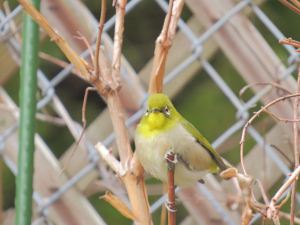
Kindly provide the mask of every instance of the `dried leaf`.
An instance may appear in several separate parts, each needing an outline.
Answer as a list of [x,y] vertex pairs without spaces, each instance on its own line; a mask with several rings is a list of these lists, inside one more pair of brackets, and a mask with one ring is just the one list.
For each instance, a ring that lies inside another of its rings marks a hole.
[[220,177],[222,177],[224,179],[229,179],[237,176],[238,171],[235,167],[231,167],[225,170],[220,173]]
[[242,219],[242,225],[249,225],[250,223],[250,222],[254,216],[254,214],[253,214],[251,209],[249,205],[246,205],[245,209],[243,211],[241,219]]
[[253,184],[254,178],[252,176],[248,175],[247,176],[243,174],[239,173],[237,173],[237,176],[238,182],[244,196],[249,197],[250,197],[251,193],[251,189],[250,189],[252,182]]
[[108,202],[113,206],[124,216],[134,221],[136,221],[136,219],[133,213],[125,204],[122,200],[117,197],[113,195],[108,191],[107,191],[105,195],[100,197],[99,198],[99,199],[103,199]]

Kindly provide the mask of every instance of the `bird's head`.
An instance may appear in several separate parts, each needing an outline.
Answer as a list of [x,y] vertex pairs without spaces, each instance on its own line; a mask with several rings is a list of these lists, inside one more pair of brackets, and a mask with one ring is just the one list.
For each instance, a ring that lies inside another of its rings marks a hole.
[[154,94],[149,97],[147,104],[147,108],[141,122],[142,123],[148,127],[146,128],[150,131],[154,131],[155,130],[159,132],[161,131],[165,131],[172,128],[173,127],[178,123],[180,118],[181,118],[180,114],[178,113],[172,103],[166,95],[162,94]]

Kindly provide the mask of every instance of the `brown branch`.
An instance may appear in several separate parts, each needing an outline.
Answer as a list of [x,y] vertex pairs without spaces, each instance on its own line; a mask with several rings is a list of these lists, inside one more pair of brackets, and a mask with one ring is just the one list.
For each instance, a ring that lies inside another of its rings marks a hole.
[[[149,205],[147,201],[147,196],[144,181],[144,172],[143,168],[135,155],[133,156],[125,124],[121,106],[119,98],[117,92],[119,88],[118,83],[114,80],[113,80],[111,67],[106,56],[105,51],[103,46],[100,47],[99,61],[101,61],[100,73],[101,75],[100,80],[105,80],[108,85],[103,91],[95,85],[105,98],[111,115],[114,131],[115,131],[117,144],[121,161],[117,166],[115,164],[116,158],[115,160],[114,158],[112,166],[115,165],[116,167],[114,170],[119,174],[120,178],[124,183],[127,189],[130,201],[132,206],[133,212],[138,221],[144,224],[152,224],[151,217],[149,210]],[[108,161],[105,161],[110,165],[112,164]],[[108,160],[112,160],[111,156]]]
[[267,205],[269,205],[269,200],[265,192],[262,184],[260,180],[258,179],[256,179],[256,183],[257,182],[262,195],[265,203]]
[[275,207],[278,200],[285,191],[289,188],[292,183],[296,180],[300,173],[300,166],[298,166],[293,172],[290,176],[290,177],[286,182],[285,184],[281,186],[281,187],[276,193],[272,199],[269,208],[267,208],[267,218],[270,219],[275,215],[273,214],[277,211],[276,207]]
[[260,82],[252,84],[250,84],[245,86],[240,90],[239,94],[239,98],[242,103],[243,104],[249,107],[250,108],[256,107],[256,104],[255,104],[251,106],[248,105],[243,101],[242,96],[247,89],[254,86],[263,85],[270,85],[282,90],[288,94],[292,94],[292,92],[291,92],[284,87],[276,83]]
[[122,200],[117,197],[113,195],[108,191],[105,192],[107,193],[103,196],[99,197],[99,199],[103,199],[108,202],[113,206],[124,216],[134,221],[136,221],[136,219],[133,213],[132,212],[126,205]]
[[78,31],[76,32],[80,35],[78,36],[72,36],[75,38],[83,41],[88,49],[89,49],[91,59],[92,59],[93,62],[94,60],[94,55],[91,47],[87,39]]
[[124,20],[125,13],[125,9],[127,2],[127,0],[118,0],[115,5],[116,9],[116,21],[115,26],[114,43],[114,47],[112,65],[112,78],[115,83],[120,87],[120,73],[121,57],[121,53],[123,41]]
[[298,0],[291,0],[296,6],[296,7],[300,9],[300,2],[299,4]]
[[293,11],[300,15],[300,10],[285,0],[279,0],[280,2],[289,8]]
[[[298,125],[298,121],[296,122],[294,122],[294,153],[295,163],[294,168],[298,167],[299,163],[299,140]],[[291,217],[290,224],[293,225],[294,225],[295,204],[296,199],[297,187],[297,182],[298,176],[295,182],[294,182],[292,190],[291,203]],[[294,120],[297,120],[298,118],[298,111],[299,97],[296,97],[294,103]],[[298,75],[297,88],[296,93],[299,93],[300,91],[300,66],[298,70]]]
[[100,21],[98,28],[98,33],[96,43],[95,53],[94,64],[94,69],[95,73],[94,73],[97,78],[99,75],[99,69],[100,63],[98,63],[99,61],[99,50],[101,42],[102,31],[103,31],[105,19],[106,11],[106,0],[102,0],[101,10],[101,14]]
[[165,19],[163,29],[156,41],[155,54],[153,62],[153,68],[151,73],[149,89],[149,94],[158,93],[162,93],[163,83],[163,79],[165,70],[165,66],[168,52],[173,43],[179,18],[184,4],[184,0],[180,0],[174,1],[175,0],[170,0],[169,5],[169,10],[167,15]]
[[[293,38],[284,38],[278,42],[281,44],[286,44],[296,47],[296,48],[300,48],[300,42],[292,39]],[[294,51],[299,52],[299,49]]]
[[70,61],[80,72],[85,78],[86,80],[90,81],[90,75],[92,74],[92,70],[85,61],[76,54],[76,53],[67,43],[49,24],[44,18],[32,5],[28,0],[18,0],[18,1],[22,6],[24,10],[25,11],[29,14],[48,35],[51,39],[51,40],[56,42],[56,43],[64,53],[66,56]]
[[272,144],[270,144],[270,147],[272,147],[276,150],[289,162],[291,167],[295,164],[288,158],[286,154],[283,154],[285,153],[276,146]]
[[[279,217],[285,218],[289,220],[290,220],[291,216],[290,214],[283,212],[279,211],[278,214]],[[294,221],[295,223],[300,224],[300,219],[296,217],[295,216]]]
[[276,119],[276,120],[287,123],[288,122],[300,122],[300,120],[298,119],[294,120],[296,119],[290,120],[292,119],[286,119],[280,118],[274,114],[269,111],[265,109],[263,109],[263,113],[264,112],[270,115]]
[[[52,63],[63,68],[67,68],[65,67],[69,66],[69,63],[65,62],[64,61],[54,57],[42,52],[40,52],[38,53],[39,57]],[[83,78],[81,73],[76,69],[72,69],[71,72],[81,78]]]
[[[161,221],[160,225],[164,225],[166,224],[167,216],[167,211],[166,207],[162,207],[161,214]],[[161,194],[166,194],[168,190],[168,185],[167,183],[163,183],[163,193]],[[149,194],[149,191],[148,192]]]
[[175,163],[173,162],[175,158],[175,155],[171,150],[167,157],[168,178],[168,199],[167,206],[169,207],[168,212],[168,225],[176,225],[176,218],[175,199],[175,183],[174,179],[175,167]]
[[290,98],[300,96],[299,92],[298,94],[295,94],[283,96],[271,102],[265,106],[261,108],[258,112],[256,112],[254,116],[249,120],[247,122],[243,129],[242,134],[241,140],[240,143],[240,151],[241,163],[244,174],[247,175],[247,173],[244,165],[243,154],[243,150],[245,142],[245,139],[246,131],[249,126],[253,121],[256,118],[265,110],[275,104],[281,101],[283,101]]

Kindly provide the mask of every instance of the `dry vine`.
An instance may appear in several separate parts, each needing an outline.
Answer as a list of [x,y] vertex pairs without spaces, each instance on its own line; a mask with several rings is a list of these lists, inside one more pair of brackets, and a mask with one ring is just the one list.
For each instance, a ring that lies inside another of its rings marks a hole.
[[[244,175],[240,174],[236,172],[236,177],[237,177],[241,188],[247,200],[247,204],[243,214],[242,219],[245,224],[249,224],[253,217],[250,208],[255,211],[261,213],[264,219],[272,219],[275,224],[280,224],[279,219],[284,213],[279,211],[282,206],[286,203],[289,197],[289,193],[286,197],[278,206],[277,204],[279,199],[288,188],[293,184],[291,199],[291,207],[290,214],[283,215],[290,220],[290,224],[294,224],[295,221],[299,222],[299,218],[295,218],[295,202],[297,183],[298,177],[300,173],[299,160],[299,145],[298,122],[300,122],[298,115],[298,105],[300,93],[300,68],[299,66],[297,88],[296,93],[283,96],[271,102],[257,111],[253,117],[248,120],[242,132],[242,135],[240,143],[240,151],[241,163]],[[268,199],[262,186],[258,180],[258,182],[262,195],[266,205],[261,204],[256,201],[252,191],[252,186],[253,180],[251,176],[247,174],[244,164],[243,155],[243,150],[245,142],[245,136],[247,128],[250,126],[254,119],[258,117],[263,112],[265,112],[279,121],[290,122],[294,122],[294,157],[295,159],[294,170],[290,175],[289,179],[285,182],[270,201]],[[295,98],[294,103],[294,115],[293,119],[282,119],[267,110],[270,107],[289,98]],[[256,85],[271,85],[282,90],[287,93],[291,93],[280,85],[272,83],[256,83],[258,84],[248,85],[240,91],[240,98],[247,88]],[[296,47],[300,47],[300,43],[291,39],[282,39],[280,43],[288,44]],[[264,212],[260,210],[264,208]]]

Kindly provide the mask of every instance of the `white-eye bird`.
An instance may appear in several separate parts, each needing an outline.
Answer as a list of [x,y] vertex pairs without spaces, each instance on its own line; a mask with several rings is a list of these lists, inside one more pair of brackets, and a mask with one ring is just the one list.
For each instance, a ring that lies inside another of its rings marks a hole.
[[196,128],[179,114],[167,96],[163,94],[154,94],[149,97],[147,104],[148,106],[140,123],[137,127],[135,134],[135,143],[137,155],[142,165],[146,171],[156,178],[167,183],[167,167],[165,158],[166,151],[173,150],[177,156],[178,162],[175,166],[175,185],[184,188],[191,186],[198,181],[202,183],[204,175],[208,173],[214,173],[228,169],[220,156],[205,138],[200,134]]

